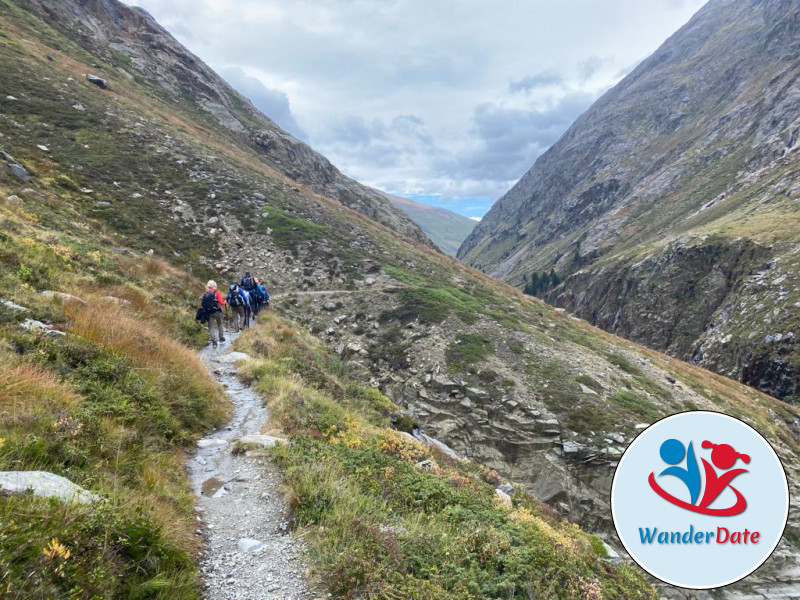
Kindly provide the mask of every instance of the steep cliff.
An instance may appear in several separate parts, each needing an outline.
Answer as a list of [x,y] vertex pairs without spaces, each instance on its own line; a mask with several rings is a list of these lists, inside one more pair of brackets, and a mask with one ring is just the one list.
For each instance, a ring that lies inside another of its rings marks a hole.
[[[798,294],[793,260],[800,240],[800,155],[798,151],[800,76],[800,3],[792,0],[743,1],[713,0],[619,84],[600,98],[493,208],[462,246],[458,257],[513,284],[522,285],[533,272],[555,269],[566,281],[547,298],[605,328],[730,375],[783,398],[795,399],[800,370],[792,329],[796,327]],[[741,309],[742,293],[752,301],[744,324],[734,308]],[[774,298],[766,283],[779,280]],[[779,373],[775,384],[764,373]]]

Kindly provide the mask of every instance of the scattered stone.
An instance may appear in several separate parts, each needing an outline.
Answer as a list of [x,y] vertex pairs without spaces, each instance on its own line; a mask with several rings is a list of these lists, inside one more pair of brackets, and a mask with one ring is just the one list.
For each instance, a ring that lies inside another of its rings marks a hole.
[[19,164],[14,162],[15,163],[8,163],[9,170],[16,178],[24,182],[29,181],[30,175],[26,168]]
[[18,494],[30,491],[36,496],[45,497],[52,497],[67,501],[77,502],[87,504],[100,499],[100,497],[65,478],[49,472],[41,471],[8,471],[0,473],[0,494]]
[[323,306],[324,310],[331,312],[335,311],[337,308],[337,304],[333,302],[329,301],[330,302],[326,302]]
[[50,149],[45,145],[38,144],[37,147],[39,149],[44,152],[50,152]]
[[103,89],[108,89],[108,81],[96,75],[92,74],[86,74],[86,79],[91,83]]
[[263,194],[259,192],[255,192],[251,195],[257,200],[262,201],[266,200],[266,196]]
[[580,385],[581,391],[585,394],[592,395],[596,396],[598,394],[594,390],[581,383]]
[[415,464],[415,467],[421,470],[426,471],[430,471],[438,467],[438,465],[435,461],[430,459],[426,459]]
[[670,384],[674,384],[676,383],[676,379],[672,376],[669,374],[665,374],[665,378]]
[[112,296],[108,295],[110,296],[107,296],[103,297],[104,300],[115,303],[129,306],[132,304],[129,300]]
[[364,282],[366,284],[364,285],[370,286],[374,285],[376,282],[375,278],[371,277],[367,277]]
[[48,327],[48,325],[40,321],[31,319],[27,319],[19,325],[20,329],[32,333],[45,331]]
[[15,101],[18,99],[12,95],[7,95],[6,98],[6,100],[11,101]]
[[215,359],[215,362],[226,364],[233,364],[240,361],[244,360],[248,360],[251,358],[248,354],[241,352],[231,352],[227,354],[222,356]]
[[107,208],[111,206],[111,203],[107,201],[99,201],[94,204],[95,208]]
[[581,444],[575,441],[567,441],[562,443],[562,451],[565,456],[570,456],[575,455],[581,452],[585,447]]
[[6,197],[6,202],[11,205],[14,206],[20,206],[22,203],[22,199],[18,197],[20,196],[15,195],[11,195]]
[[506,482],[498,486],[497,490],[501,491],[510,496],[514,493],[514,488],[510,483]]
[[34,189],[30,188],[24,188],[21,192],[23,195],[30,196],[43,200],[47,198],[46,194]]
[[622,560],[619,554],[609,545],[603,541],[603,545],[605,550],[606,550],[607,556],[601,559],[615,565],[621,564]]
[[30,312],[30,309],[15,303],[12,301],[5,299],[0,299],[0,303],[7,308],[18,311],[23,312]]
[[82,104],[78,102],[78,103],[72,105],[72,108],[79,111],[84,112],[86,109]]
[[268,435],[262,434],[254,434],[243,436],[239,439],[240,443],[257,445],[263,447],[271,447],[277,444],[286,443],[286,440]]
[[642,431],[648,428],[650,424],[646,423],[641,423],[634,425],[634,430],[638,431]]
[[607,437],[617,444],[623,444],[625,441],[625,437],[623,434],[619,433],[612,433],[607,435]]
[[495,491],[496,501],[499,506],[503,508],[512,509],[513,507],[513,501],[510,495],[498,488]]

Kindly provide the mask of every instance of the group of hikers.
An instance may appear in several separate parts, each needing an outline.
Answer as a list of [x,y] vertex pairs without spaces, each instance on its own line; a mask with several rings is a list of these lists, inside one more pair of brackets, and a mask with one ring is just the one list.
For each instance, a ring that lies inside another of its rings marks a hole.
[[227,314],[230,306],[230,314],[232,331],[239,332],[249,327],[251,322],[263,307],[269,306],[270,296],[258,278],[246,272],[240,283],[231,283],[228,288],[228,294],[223,297],[214,280],[208,281],[205,292],[201,299],[201,306],[198,310],[196,318],[201,323],[207,323],[211,344],[216,347],[219,342],[224,342],[223,314]]

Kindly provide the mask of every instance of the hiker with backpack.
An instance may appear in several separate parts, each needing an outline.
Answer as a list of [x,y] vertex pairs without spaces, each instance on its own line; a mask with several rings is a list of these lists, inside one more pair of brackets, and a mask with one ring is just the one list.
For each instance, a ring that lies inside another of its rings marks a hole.
[[227,303],[231,307],[233,320],[233,327],[238,333],[248,325],[248,310],[250,307],[250,299],[247,293],[235,283],[229,285],[229,292],[226,298]]
[[213,280],[209,280],[207,284],[207,288],[201,299],[201,307],[197,314],[198,320],[202,323],[207,322],[211,342],[215,348],[220,342],[225,342],[222,314],[222,307],[226,306],[226,302],[217,288],[217,283]]

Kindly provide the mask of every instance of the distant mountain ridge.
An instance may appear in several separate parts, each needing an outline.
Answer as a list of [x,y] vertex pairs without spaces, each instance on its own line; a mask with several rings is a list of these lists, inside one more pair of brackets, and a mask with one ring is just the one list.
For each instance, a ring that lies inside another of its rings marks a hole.
[[514,187],[497,202],[460,248],[458,258],[520,287],[535,273],[555,269],[565,282],[547,293],[548,300],[606,329],[708,367],[784,399],[800,399],[800,345],[797,338],[800,321],[800,113],[796,110],[800,99],[800,3],[796,0],[712,0],[651,56],[585,112]]
[[387,195],[391,202],[398,208],[404,211],[442,251],[451,256],[455,256],[460,246],[478,222],[446,209],[417,202],[409,199],[391,195]]

